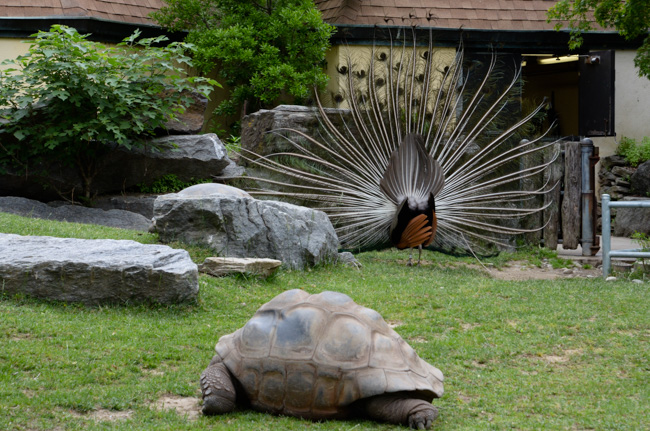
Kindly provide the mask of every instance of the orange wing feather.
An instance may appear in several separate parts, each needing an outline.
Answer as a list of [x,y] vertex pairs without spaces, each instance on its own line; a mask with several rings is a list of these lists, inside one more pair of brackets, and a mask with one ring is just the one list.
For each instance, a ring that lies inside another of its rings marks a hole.
[[430,242],[432,239],[432,226],[426,226],[427,222],[427,218],[425,214],[420,214],[409,221],[400,238],[400,242],[397,244],[397,248],[403,249],[409,247],[415,247]]

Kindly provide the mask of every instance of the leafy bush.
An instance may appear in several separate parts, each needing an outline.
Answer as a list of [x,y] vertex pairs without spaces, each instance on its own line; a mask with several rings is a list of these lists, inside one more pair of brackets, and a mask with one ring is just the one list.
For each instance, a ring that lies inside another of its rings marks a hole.
[[[13,67],[0,72],[0,109],[0,150],[0,173],[10,168],[28,175],[43,169],[53,160],[77,170],[84,185],[83,195],[88,199],[91,195],[93,177],[101,170],[101,158],[117,146],[129,147],[141,145],[140,136],[149,135],[186,109],[192,101],[186,90],[197,91],[207,96],[216,82],[205,78],[187,77],[184,68],[193,66],[187,53],[194,47],[183,43],[174,43],[161,47],[156,46],[168,40],[164,37],[140,39],[138,31],[115,47],[109,47],[87,40],[88,35],[80,35],[75,29],[55,24],[49,31],[36,34],[28,53],[2,63]],[[44,178],[48,173],[42,170],[41,174]]]
[[635,139],[623,137],[615,153],[625,158],[632,166],[636,166],[641,163],[650,159],[650,137],[644,137],[639,145]]
[[242,114],[271,105],[282,93],[303,99],[309,95],[314,85],[324,86],[327,81],[327,76],[322,69],[333,27],[323,22],[320,13],[311,0],[280,0],[272,2],[261,2],[254,0],[164,0],[167,5],[151,15],[159,24],[174,30],[189,30],[187,41],[196,45],[196,65],[205,73],[216,67],[220,75],[231,89],[231,97],[219,105],[216,112],[220,115],[231,115],[236,113],[238,107],[243,105]]

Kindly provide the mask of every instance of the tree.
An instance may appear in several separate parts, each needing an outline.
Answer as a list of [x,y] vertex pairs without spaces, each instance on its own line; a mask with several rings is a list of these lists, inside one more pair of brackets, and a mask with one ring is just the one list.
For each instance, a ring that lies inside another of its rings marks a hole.
[[[594,22],[605,28],[614,28],[623,36],[629,40],[645,35],[644,42],[637,52],[635,59],[635,65],[639,70],[639,76],[650,78],[650,2],[646,0],[561,0],[549,10],[548,15],[549,20],[558,20],[567,22],[571,31],[569,46],[573,49],[578,48],[583,42],[582,32],[594,29]],[[556,30],[561,29],[564,23],[560,22],[555,25]]]
[[83,181],[83,196],[90,199],[92,192],[92,181],[101,168],[101,158],[115,148],[142,145],[141,136],[149,135],[182,112],[192,101],[185,90],[195,90],[207,96],[216,82],[204,78],[186,77],[184,66],[192,67],[187,53],[193,47],[183,43],[174,43],[161,47],[154,46],[166,42],[166,37],[139,39],[138,31],[113,48],[87,40],[88,35],[81,35],[73,28],[55,25],[49,31],[36,34],[28,53],[3,63],[12,67],[0,72],[0,174],[10,170],[30,175],[47,176],[46,167],[53,160],[76,169]]
[[220,104],[215,113],[222,115],[234,115],[237,105],[243,105],[242,116],[248,111],[269,106],[280,96],[286,94],[300,99],[308,96],[315,85],[322,87],[328,81],[323,69],[324,59],[333,27],[323,22],[312,0],[165,0],[168,6],[151,15],[160,25],[175,30],[189,30],[186,40],[196,46],[195,63],[204,74],[216,67],[220,76],[231,89],[230,99]]

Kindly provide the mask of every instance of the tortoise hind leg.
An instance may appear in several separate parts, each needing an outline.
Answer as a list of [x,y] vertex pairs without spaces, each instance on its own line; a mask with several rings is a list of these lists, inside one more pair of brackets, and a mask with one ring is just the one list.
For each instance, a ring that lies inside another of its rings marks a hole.
[[438,415],[438,410],[429,402],[415,398],[410,398],[408,394],[387,394],[375,396],[365,400],[365,409],[366,413],[371,419],[390,423],[407,425],[415,429],[430,429],[434,420]]
[[203,399],[203,407],[202,412],[206,415],[212,415],[223,414],[231,411],[235,408],[236,392],[231,375],[223,363],[218,355],[216,355],[202,374],[200,380]]

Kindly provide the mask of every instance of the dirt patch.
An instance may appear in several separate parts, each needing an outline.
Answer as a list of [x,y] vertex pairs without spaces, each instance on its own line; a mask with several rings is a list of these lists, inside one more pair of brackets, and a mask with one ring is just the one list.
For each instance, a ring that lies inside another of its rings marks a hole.
[[389,327],[393,329],[402,325],[404,323],[398,320],[387,320],[386,322]]
[[480,326],[480,324],[463,323],[462,322],[461,327],[463,330],[464,331],[468,331],[475,328]]
[[121,411],[117,411],[104,409],[100,409],[85,413],[81,413],[74,411],[72,413],[74,416],[81,417],[98,421],[106,421],[110,422],[114,421],[123,420],[130,418],[133,413],[132,410]]
[[[523,261],[514,261],[501,268],[488,268],[487,272],[494,278],[502,280],[518,281],[527,280],[550,280],[566,278],[566,279],[575,278],[596,278],[602,276],[602,270],[595,268],[584,269],[581,265],[577,264],[569,268],[559,268],[555,269],[549,264],[543,264],[539,267]],[[486,270],[477,265],[470,265],[472,268]]]
[[548,364],[564,364],[570,361],[572,356],[582,355],[583,351],[582,349],[568,349],[560,352],[560,354],[550,355],[533,355],[527,354],[523,356],[537,361],[542,361]]
[[184,397],[173,395],[165,395],[153,403],[153,407],[159,410],[174,410],[181,416],[187,417],[190,420],[195,420],[199,417],[200,411],[199,400],[194,397]]
[[569,361],[569,358],[565,356],[549,355],[545,355],[540,358],[543,360],[549,363],[564,363]]

